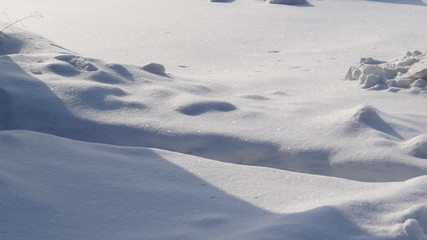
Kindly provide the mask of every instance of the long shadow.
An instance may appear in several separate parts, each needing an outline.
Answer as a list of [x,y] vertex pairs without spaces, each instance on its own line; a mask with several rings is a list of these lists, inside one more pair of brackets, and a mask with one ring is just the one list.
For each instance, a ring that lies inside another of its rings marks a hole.
[[20,40],[12,36],[10,36],[0,32],[0,55],[11,54],[13,54],[18,53],[21,48],[23,44]]
[[0,131],[0,147],[1,157],[0,186],[1,196],[0,239],[54,239],[58,240],[79,239],[124,239],[128,240],[137,239],[265,239],[273,240],[286,239],[326,239],[330,240],[353,239],[379,239],[361,229],[336,208],[329,206],[321,207],[303,212],[290,214],[276,214],[252,205],[221,190],[167,159],[174,159],[182,165],[205,167],[190,158],[183,156],[178,159],[167,153],[160,154],[149,149],[111,146],[81,142],[29,131]]
[[422,0],[369,0],[369,1],[385,3],[398,4],[416,5],[423,6],[427,6],[427,4]]

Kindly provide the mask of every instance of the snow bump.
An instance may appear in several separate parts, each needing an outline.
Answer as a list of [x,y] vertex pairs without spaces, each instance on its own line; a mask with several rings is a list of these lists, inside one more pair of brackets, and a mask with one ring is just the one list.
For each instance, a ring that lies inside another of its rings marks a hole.
[[158,63],[150,63],[150,64],[143,66],[142,69],[153,74],[158,75],[165,75],[165,72],[166,70],[164,66]]
[[272,4],[277,4],[294,5],[304,5],[309,3],[305,0],[268,0],[265,2]]
[[404,147],[410,155],[411,155],[418,158],[427,158],[427,135],[421,135],[411,139],[404,143],[403,142]]
[[233,111],[237,109],[233,104],[227,102],[221,101],[206,101],[202,102],[196,102],[185,105],[182,106],[177,109],[177,111],[183,114],[190,116],[196,116],[212,112],[229,112]]

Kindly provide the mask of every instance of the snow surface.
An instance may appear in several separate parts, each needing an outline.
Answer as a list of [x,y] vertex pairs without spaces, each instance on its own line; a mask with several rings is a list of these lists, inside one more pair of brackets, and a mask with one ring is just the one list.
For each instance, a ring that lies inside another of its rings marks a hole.
[[[44,19],[29,19],[0,33],[0,199],[0,239],[317,239],[321,240],[370,239],[427,240],[427,160],[426,63],[427,4],[420,0],[322,0],[296,6],[286,4],[267,4],[262,0],[210,1],[188,0],[130,0],[126,3],[76,0],[62,2],[17,0],[4,3],[3,9],[12,20],[26,16],[22,8],[43,13]],[[9,21],[6,16],[0,27]]]

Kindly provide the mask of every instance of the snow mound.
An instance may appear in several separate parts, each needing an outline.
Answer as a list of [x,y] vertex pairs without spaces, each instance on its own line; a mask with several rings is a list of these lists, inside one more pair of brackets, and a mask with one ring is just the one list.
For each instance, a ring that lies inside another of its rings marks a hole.
[[400,235],[406,237],[410,239],[416,239],[427,240],[426,229],[427,231],[427,207],[425,206],[418,206],[410,209],[403,215],[403,219],[406,219],[402,225],[401,226]]
[[62,61],[69,64],[78,70],[83,71],[97,71],[98,69],[91,63],[84,58],[79,56],[71,55],[58,55],[60,56],[56,56],[55,59]]
[[409,52],[403,57],[389,62],[377,60],[372,58],[362,58],[359,66],[354,66],[350,67],[346,74],[345,78],[348,80],[358,80],[362,87],[368,89],[388,89],[391,91],[398,91],[404,89],[410,89],[410,91],[415,93],[426,92],[427,80],[427,54],[418,51]]
[[421,135],[411,139],[404,143],[403,142],[404,149],[406,149],[409,154],[415,157],[420,158],[427,158],[427,135]]
[[[402,118],[400,115],[388,112],[366,104],[361,104],[354,107],[334,111],[327,115],[320,121],[318,119],[310,124],[320,124],[319,128],[326,129],[322,136],[325,138],[334,139],[329,147],[331,151],[328,157],[329,166],[326,168],[325,175],[340,177],[360,181],[377,182],[394,181],[400,181],[427,174],[427,166],[425,163],[425,138],[423,137],[423,130],[418,128],[411,118]],[[330,144],[325,143],[323,147],[326,148]]]
[[267,3],[273,4],[277,4],[294,5],[304,5],[309,3],[305,0],[266,0]]
[[236,1],[234,0],[210,0],[210,2],[215,2],[228,3]]
[[164,75],[166,70],[164,66],[158,63],[150,63],[150,64],[143,66],[142,69],[148,72],[158,75]]
[[423,228],[421,227],[420,226],[418,221],[414,219],[407,219],[403,224],[403,235],[409,239],[426,240],[427,240],[427,236],[424,232]]
[[186,115],[192,116],[196,116],[210,112],[228,112],[236,110],[236,107],[232,104],[227,102],[215,101],[206,101],[204,102],[196,102],[182,106],[177,109],[177,111]]
[[348,132],[358,133],[362,129],[366,129],[369,131],[375,130],[384,134],[400,139],[402,138],[394,129],[391,124],[384,120],[384,118],[380,116],[386,114],[382,113],[377,109],[371,106],[367,105],[359,105],[354,108],[350,111],[351,117],[348,118]]

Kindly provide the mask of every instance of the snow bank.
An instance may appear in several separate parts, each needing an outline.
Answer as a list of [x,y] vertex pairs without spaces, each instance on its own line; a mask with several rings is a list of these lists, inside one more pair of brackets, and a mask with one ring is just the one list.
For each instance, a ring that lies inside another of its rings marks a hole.
[[412,92],[426,92],[427,80],[427,55],[417,51],[413,52],[409,52],[403,57],[389,62],[377,60],[370,58],[362,58],[359,66],[353,66],[349,68],[345,78],[349,80],[358,80],[362,87],[362,88],[375,89],[388,89],[391,91],[398,91],[402,89],[411,89]]

